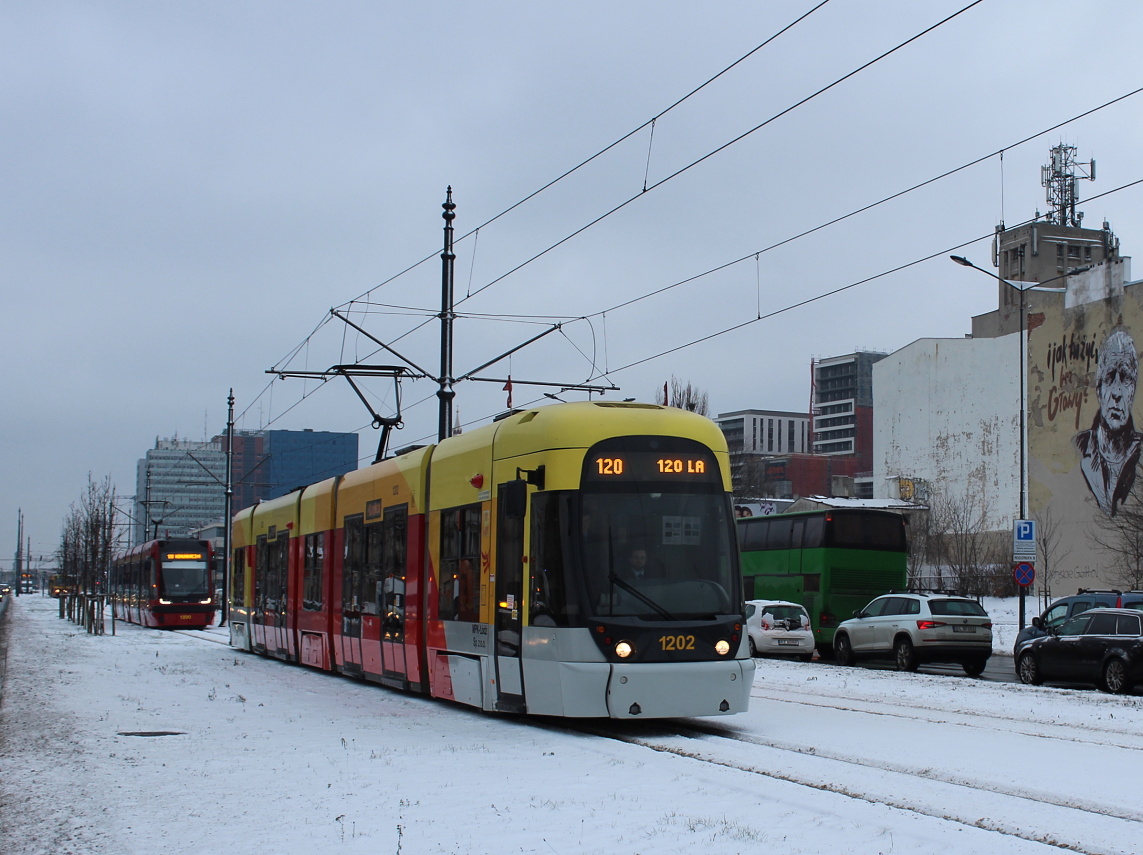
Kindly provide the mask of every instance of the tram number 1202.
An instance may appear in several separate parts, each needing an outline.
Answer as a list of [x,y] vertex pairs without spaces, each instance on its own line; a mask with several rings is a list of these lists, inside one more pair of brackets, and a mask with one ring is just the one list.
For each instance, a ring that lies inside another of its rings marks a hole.
[[674,651],[695,650],[695,636],[691,635],[664,635],[659,638],[661,649],[665,651]]

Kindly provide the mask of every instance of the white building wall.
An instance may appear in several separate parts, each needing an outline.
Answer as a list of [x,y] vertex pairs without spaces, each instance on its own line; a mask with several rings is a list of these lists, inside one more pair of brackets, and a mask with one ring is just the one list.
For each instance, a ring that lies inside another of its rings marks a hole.
[[[954,498],[969,496],[986,503],[989,530],[1010,530],[1019,509],[1019,338],[1014,335],[987,339],[920,339],[874,364],[874,498],[902,498],[899,478],[927,487],[929,498],[940,494]],[[917,498],[926,499],[919,488]]]

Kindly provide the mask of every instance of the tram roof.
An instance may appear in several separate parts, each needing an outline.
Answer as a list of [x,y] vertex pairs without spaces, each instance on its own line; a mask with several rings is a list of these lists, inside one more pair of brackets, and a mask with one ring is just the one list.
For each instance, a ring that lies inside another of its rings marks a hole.
[[587,448],[607,438],[626,435],[663,435],[682,436],[701,442],[716,452],[727,452],[725,437],[715,423],[706,417],[681,409],[646,403],[590,401],[553,404],[519,411],[490,424],[444,441],[434,455],[457,453],[491,443],[494,447],[494,457],[498,459],[552,449],[567,448]]

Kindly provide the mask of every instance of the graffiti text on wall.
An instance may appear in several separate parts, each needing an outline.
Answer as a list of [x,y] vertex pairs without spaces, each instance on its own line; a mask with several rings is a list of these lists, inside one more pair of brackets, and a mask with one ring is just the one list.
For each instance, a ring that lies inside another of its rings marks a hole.
[[1098,349],[1095,340],[1073,334],[1069,337],[1065,335],[1059,342],[1049,344],[1046,360],[1053,383],[1048,394],[1047,418],[1053,422],[1059,417],[1070,415],[1076,428],[1079,428],[1081,410],[1089,399],[1089,378],[1093,367],[1098,359]]

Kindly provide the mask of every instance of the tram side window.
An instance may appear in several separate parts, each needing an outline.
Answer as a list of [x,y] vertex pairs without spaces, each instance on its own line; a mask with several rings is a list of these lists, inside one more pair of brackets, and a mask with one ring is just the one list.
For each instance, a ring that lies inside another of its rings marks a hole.
[[440,576],[438,582],[439,598],[438,611],[440,618],[448,620],[473,621],[479,620],[479,577],[481,537],[480,505],[474,505],[441,512]]
[[267,594],[267,581],[266,577],[268,570],[268,545],[266,535],[260,535],[256,541],[256,551],[254,573],[254,603],[259,608],[264,607]]
[[303,609],[310,610],[322,610],[323,603],[324,534],[305,535],[305,554],[303,572]]
[[386,508],[384,518],[384,544],[382,561],[384,608],[382,627],[383,636],[389,640],[400,640],[403,636],[405,613],[405,588],[407,553],[407,505]]
[[157,597],[157,585],[153,570],[152,558],[148,557],[144,560],[143,567],[142,598],[148,600]]
[[365,525],[365,557],[358,596],[364,613],[378,615],[378,602],[381,598],[380,584],[382,573],[384,539],[383,523],[379,521]]
[[230,580],[230,602],[240,605],[244,604],[245,590],[245,568],[246,550],[242,548],[234,549]]
[[[567,504],[566,495],[554,492],[536,492],[532,498],[532,531],[531,535],[529,624],[539,626],[567,626],[572,624],[574,607],[569,607],[567,600],[565,549],[568,539],[564,537],[561,525],[561,506]],[[571,516],[565,513],[562,520],[570,522]]]
[[365,550],[365,531],[363,515],[357,515],[353,517],[346,517],[344,525],[345,537],[345,550],[343,566],[343,608],[348,611],[359,611],[361,607],[360,599],[361,579],[364,572]]
[[269,547],[269,571],[267,575],[267,598],[271,600],[274,607],[284,607],[285,603],[289,538],[287,533],[281,533]]

